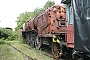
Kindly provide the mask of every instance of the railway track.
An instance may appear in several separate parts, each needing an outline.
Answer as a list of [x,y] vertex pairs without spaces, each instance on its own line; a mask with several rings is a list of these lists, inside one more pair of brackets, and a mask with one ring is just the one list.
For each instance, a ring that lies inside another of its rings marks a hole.
[[8,45],[16,50],[25,56],[25,58],[29,58],[26,60],[38,60],[35,58],[33,58],[29,56],[17,48],[12,45],[8,43],[6,44]]
[[[48,53],[43,50],[41,50],[43,54],[49,57],[54,59],[52,55]],[[31,48],[24,46],[23,47],[33,50],[37,50],[35,48]]]
[[[25,56],[25,58],[29,58],[26,60],[38,60],[35,58],[33,58],[29,56],[17,48],[12,45],[8,43],[7,42],[8,45],[16,50]],[[61,59],[63,58],[56,59],[52,56],[54,55],[51,55],[51,54],[47,52],[43,49],[44,50],[41,50],[43,54],[51,58],[53,58],[53,60],[72,60],[70,59]],[[36,49],[32,47],[28,47],[23,45],[23,47],[28,48],[26,49],[36,50]]]
[[[43,54],[51,58],[53,58],[53,60],[72,60],[70,59],[65,59],[61,58],[55,59],[52,54],[45,51],[46,50],[42,48],[42,50],[41,50]],[[36,49],[32,47],[28,47],[23,45],[23,47],[33,50],[37,50]],[[45,47],[44,46],[44,48],[45,48]]]

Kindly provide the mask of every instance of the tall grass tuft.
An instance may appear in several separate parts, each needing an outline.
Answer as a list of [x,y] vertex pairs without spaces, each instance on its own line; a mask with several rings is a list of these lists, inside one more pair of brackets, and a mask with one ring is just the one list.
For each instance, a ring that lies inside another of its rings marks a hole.
[[4,44],[5,43],[3,39],[0,39],[0,44]]

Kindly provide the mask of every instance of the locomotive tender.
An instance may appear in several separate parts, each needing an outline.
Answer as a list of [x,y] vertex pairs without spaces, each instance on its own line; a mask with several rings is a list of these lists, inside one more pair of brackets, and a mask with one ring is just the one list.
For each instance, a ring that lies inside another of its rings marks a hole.
[[46,10],[32,19],[31,19],[23,24],[23,27],[22,34],[24,38],[27,43],[28,44],[32,46],[37,48],[38,50],[41,46],[42,47],[43,44],[46,44],[50,46],[52,50],[52,53],[55,58],[59,58],[60,57],[64,54],[66,54],[64,53],[70,54],[70,53],[74,47],[74,25],[69,23],[69,19],[68,21],[66,17],[66,12],[65,8],[57,4],[58,5],[55,5]]

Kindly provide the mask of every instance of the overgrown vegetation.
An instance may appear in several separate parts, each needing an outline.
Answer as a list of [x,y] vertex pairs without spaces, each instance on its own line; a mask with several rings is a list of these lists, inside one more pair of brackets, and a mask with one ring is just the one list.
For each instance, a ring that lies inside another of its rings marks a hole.
[[23,55],[19,52],[11,48],[6,44],[0,44],[0,60],[24,60],[24,59]]
[[[33,58],[36,58],[38,60],[53,60],[53,59],[43,54],[44,53],[40,50],[36,50],[30,46],[26,44],[24,44],[19,40],[7,41],[3,40],[4,42],[4,44],[0,44],[0,60],[27,60],[27,56],[26,58],[25,55],[24,55],[18,51],[11,47],[6,44],[8,43],[12,45],[24,53]],[[31,48],[33,49],[28,49]],[[0,40],[1,40],[1,39],[0,38]],[[24,46],[25,46],[25,47],[24,48]]]
[[4,44],[4,40],[2,39],[0,39],[0,44]]
[[[53,60],[53,59],[43,54],[44,53],[40,50],[35,50],[35,48],[33,48],[30,46],[26,44],[21,43],[21,41],[19,40],[16,40],[12,41],[5,41],[5,43],[7,43],[11,44],[15,47],[17,48],[24,53],[33,58],[36,58],[38,60]],[[22,56],[21,54],[20,56]],[[21,57],[23,58],[25,57]],[[16,59],[18,60],[18,58]],[[23,60],[25,59],[21,59]],[[24,46],[25,46],[25,47],[24,48]],[[32,49],[29,49],[30,48]],[[15,56],[16,58],[16,55]],[[19,55],[18,54],[18,56],[19,56]]]
[[17,40],[17,36],[20,36],[17,31],[13,31],[9,29],[1,28],[0,29],[0,41],[5,40]]
[[12,32],[12,35],[7,38],[7,40],[17,40],[18,36],[20,36],[17,31]]
[[2,38],[6,39],[10,36],[12,36],[12,31],[10,29],[0,28],[0,38]]

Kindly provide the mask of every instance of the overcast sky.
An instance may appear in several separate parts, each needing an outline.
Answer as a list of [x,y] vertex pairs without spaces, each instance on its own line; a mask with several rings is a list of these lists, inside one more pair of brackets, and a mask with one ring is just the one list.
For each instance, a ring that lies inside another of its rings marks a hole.
[[[45,3],[46,2],[49,0],[0,0],[0,27],[12,27],[12,28],[16,27],[16,23],[14,22],[18,19],[17,18],[21,12],[22,13],[23,13],[27,11],[30,12],[35,11],[33,10],[37,7],[42,7]],[[55,4],[60,4],[60,1],[62,0],[52,0],[50,1],[55,1]]]

